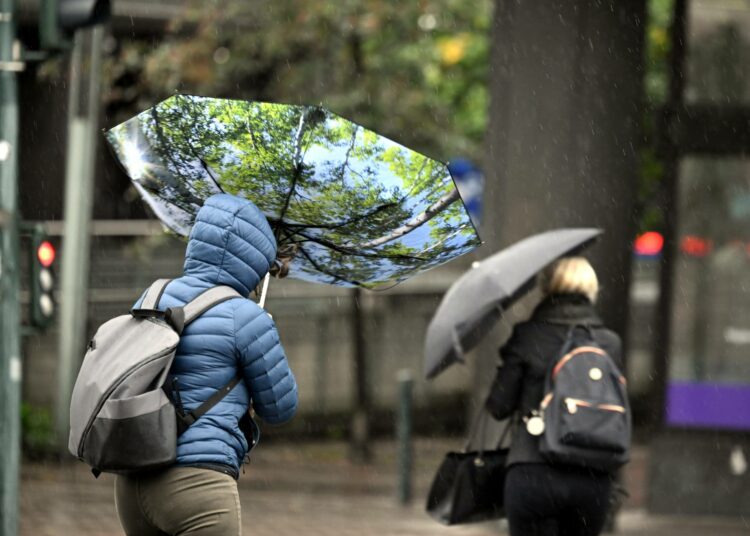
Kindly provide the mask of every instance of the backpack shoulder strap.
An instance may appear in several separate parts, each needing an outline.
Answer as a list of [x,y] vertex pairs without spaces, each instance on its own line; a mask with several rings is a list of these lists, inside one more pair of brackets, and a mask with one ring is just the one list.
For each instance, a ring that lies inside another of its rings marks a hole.
[[170,279],[159,279],[152,284],[147,291],[138,309],[143,310],[156,310],[167,285],[173,280]]
[[565,356],[571,349],[575,343],[575,335],[576,325],[569,325],[563,342],[558,351],[558,354],[555,359],[550,368],[554,368],[556,362]]
[[202,293],[184,306],[183,307],[185,318],[185,326],[208,310],[221,303],[230,299],[241,297],[241,295],[234,289],[228,286],[217,286]]
[[225,286],[217,286],[203,292],[191,301],[181,307],[170,308],[165,313],[165,318],[179,334],[184,328],[184,327],[208,310],[221,303],[230,299],[241,297],[239,293],[231,287]]
[[242,375],[238,374],[228,383],[215,392],[197,408],[191,411],[181,412],[179,408],[177,412],[178,418],[178,437],[188,429],[192,424],[209,411],[228,395],[236,385],[238,385],[243,379]]
[[[182,332],[185,326],[208,310],[221,303],[228,300],[241,297],[237,291],[227,286],[217,286],[203,292],[181,308],[172,308],[167,310],[167,319],[178,332]],[[188,412],[182,412],[178,410],[178,436],[182,434],[187,428],[221,401],[237,385],[243,380],[242,375],[238,375],[217,391],[197,408]]]

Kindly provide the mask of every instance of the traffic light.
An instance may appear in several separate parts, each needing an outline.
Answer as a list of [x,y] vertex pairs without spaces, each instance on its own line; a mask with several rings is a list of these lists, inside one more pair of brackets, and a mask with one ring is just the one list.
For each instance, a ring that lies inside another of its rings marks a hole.
[[31,324],[39,328],[46,328],[52,321],[56,310],[56,306],[53,294],[55,287],[54,271],[56,256],[56,250],[43,231],[36,229],[32,232],[30,253],[31,257],[30,308]]
[[40,21],[39,25],[41,45],[43,49],[52,50],[58,50],[70,48],[70,38],[77,29],[105,22],[110,17],[111,11],[110,0],[41,0]]

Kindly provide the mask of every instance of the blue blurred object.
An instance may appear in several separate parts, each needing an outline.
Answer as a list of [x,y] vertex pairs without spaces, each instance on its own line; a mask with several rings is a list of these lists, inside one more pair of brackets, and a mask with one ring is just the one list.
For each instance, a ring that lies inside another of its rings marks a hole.
[[448,163],[448,170],[453,178],[462,200],[468,212],[474,226],[478,231],[481,221],[484,186],[484,176],[481,170],[470,161],[462,158],[458,158]]

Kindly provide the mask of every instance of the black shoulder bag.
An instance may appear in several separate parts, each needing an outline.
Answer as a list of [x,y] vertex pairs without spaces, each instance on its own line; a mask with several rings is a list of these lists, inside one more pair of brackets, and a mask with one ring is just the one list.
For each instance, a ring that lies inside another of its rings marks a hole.
[[[491,416],[482,407],[473,424],[469,438],[463,451],[457,452],[448,452],[438,470],[428,494],[426,510],[435,519],[444,525],[452,525],[486,521],[504,517],[503,494],[508,448],[500,448],[511,427],[512,419],[508,419],[505,427],[498,442],[498,447],[493,450],[483,450],[487,419]],[[469,450],[477,431],[479,427],[479,450]]]

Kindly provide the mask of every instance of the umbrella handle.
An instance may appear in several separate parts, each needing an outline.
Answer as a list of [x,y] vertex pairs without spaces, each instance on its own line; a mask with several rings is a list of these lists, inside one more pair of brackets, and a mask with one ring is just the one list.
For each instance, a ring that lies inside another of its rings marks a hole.
[[264,308],[268,288],[270,280],[270,273],[266,273],[263,284],[260,297],[258,304],[261,308]]
[[[490,418],[490,414],[482,404],[470,428],[469,436],[465,444],[463,452],[468,453],[478,435],[479,443],[474,447],[478,454],[478,458],[482,458],[486,449],[485,447],[486,429],[487,422]],[[505,426],[502,432],[495,448],[501,448],[512,427],[514,417],[513,415],[505,420]]]

